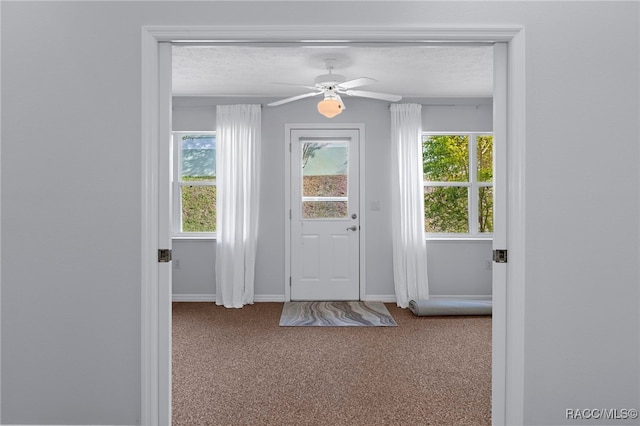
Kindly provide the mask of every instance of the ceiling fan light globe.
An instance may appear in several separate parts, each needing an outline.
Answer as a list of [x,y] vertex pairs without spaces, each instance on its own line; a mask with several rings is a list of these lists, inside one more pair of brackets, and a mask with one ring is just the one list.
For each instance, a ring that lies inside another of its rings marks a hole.
[[334,99],[325,99],[320,101],[317,105],[318,112],[328,118],[334,117],[342,112],[342,105],[338,100]]

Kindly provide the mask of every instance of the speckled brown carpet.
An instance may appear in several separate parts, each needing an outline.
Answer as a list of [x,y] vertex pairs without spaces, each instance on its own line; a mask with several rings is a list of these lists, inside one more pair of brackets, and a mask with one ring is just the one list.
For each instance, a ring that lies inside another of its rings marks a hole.
[[280,327],[278,323],[283,303],[259,303],[239,309],[226,309],[210,303],[173,303],[173,426],[220,425],[487,425],[491,423],[491,317],[416,317],[408,310],[399,309],[393,304],[385,304],[399,327]]

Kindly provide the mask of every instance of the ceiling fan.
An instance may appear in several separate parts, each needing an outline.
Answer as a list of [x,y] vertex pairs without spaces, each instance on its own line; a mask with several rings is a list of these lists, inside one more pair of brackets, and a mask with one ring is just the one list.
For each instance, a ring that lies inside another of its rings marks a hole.
[[364,86],[376,82],[376,80],[368,77],[362,77],[346,81],[344,76],[332,73],[336,61],[333,59],[324,59],[323,61],[328,72],[315,78],[314,86],[312,86],[284,83],[275,83],[300,87],[313,90],[314,91],[303,94],[279,100],[268,104],[268,106],[278,106],[290,102],[313,96],[324,95],[324,99],[318,103],[318,111],[325,116],[329,118],[333,117],[341,113],[346,108],[340,96],[342,95],[361,97],[383,100],[392,102],[396,102],[402,99],[400,95],[395,95],[375,92],[358,90],[353,90],[354,88]]

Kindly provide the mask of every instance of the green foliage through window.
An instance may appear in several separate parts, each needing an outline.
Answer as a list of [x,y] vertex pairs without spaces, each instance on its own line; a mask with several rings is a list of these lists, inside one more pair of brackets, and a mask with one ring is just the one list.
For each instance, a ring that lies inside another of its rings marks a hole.
[[427,232],[436,233],[469,233],[468,204],[468,188],[464,187],[451,187],[429,187],[425,188],[425,225]]
[[493,135],[453,134],[451,135],[424,135],[422,143],[424,182],[425,231],[429,233],[480,234],[493,232]]
[[[207,185],[205,186],[190,186],[182,185],[181,190],[182,214],[182,232],[216,232],[216,186]],[[185,181],[207,181],[210,177],[191,177],[182,179]]]
[[438,182],[465,182],[469,180],[469,163],[468,136],[448,135],[436,135],[427,137],[423,142],[423,159],[424,179],[427,181]]

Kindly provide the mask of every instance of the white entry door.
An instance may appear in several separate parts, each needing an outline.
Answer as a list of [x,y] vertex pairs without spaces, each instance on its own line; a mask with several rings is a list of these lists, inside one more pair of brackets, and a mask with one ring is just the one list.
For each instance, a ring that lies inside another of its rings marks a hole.
[[359,199],[359,129],[310,130],[291,129],[291,300],[359,300],[359,277],[360,249],[359,244],[360,222]]

